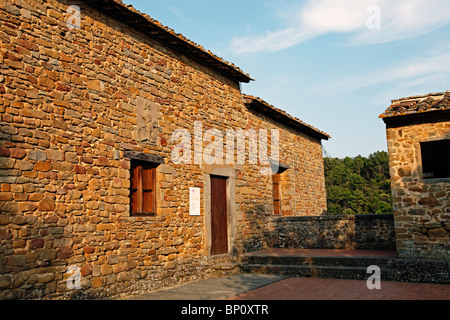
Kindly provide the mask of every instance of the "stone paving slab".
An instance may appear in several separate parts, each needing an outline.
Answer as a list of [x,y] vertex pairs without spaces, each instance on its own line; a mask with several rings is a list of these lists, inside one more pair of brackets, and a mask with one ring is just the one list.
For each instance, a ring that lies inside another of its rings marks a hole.
[[221,278],[212,278],[175,286],[153,292],[130,297],[126,300],[267,300],[377,300],[450,300],[450,285],[440,284],[413,283],[382,281],[380,290],[371,290],[367,288],[366,281],[358,280],[314,278],[301,278],[264,274],[240,274]]
[[225,300],[238,295],[282,280],[287,278],[286,276],[278,275],[252,274],[240,274],[227,277],[219,278],[212,278],[172,287],[141,295],[130,297],[127,299],[132,300]]
[[440,284],[414,283],[399,282],[381,281],[381,289],[367,289],[366,281],[358,280],[328,279],[318,278],[288,278],[278,282],[247,292],[231,298],[231,300],[281,300],[285,301],[290,300],[450,300],[450,285]]

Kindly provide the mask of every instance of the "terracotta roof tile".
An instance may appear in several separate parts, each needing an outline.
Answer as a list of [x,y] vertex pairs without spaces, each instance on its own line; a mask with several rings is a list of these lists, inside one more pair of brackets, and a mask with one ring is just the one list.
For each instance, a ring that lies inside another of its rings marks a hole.
[[317,136],[321,139],[327,140],[332,137],[324,132],[302,121],[298,118],[293,116],[282,110],[271,105],[259,97],[255,97],[250,95],[244,94],[243,96],[245,105],[258,104],[260,110],[270,114],[275,115],[277,120],[283,123],[293,125],[297,128],[311,135]]
[[429,112],[443,110],[450,110],[450,91],[445,92],[437,93],[431,93],[426,95],[403,98],[397,100],[393,100],[391,105],[387,108],[385,112],[378,117],[385,118],[396,117]]
[[98,8],[103,12],[115,15],[123,21],[141,29],[144,29],[156,39],[175,48],[177,50],[192,56],[205,64],[218,70],[238,81],[243,82],[249,82],[253,80],[248,74],[243,72],[239,67],[217,56],[210,51],[188,39],[182,35],[176,32],[172,29],[162,24],[148,15],[137,10],[132,5],[128,5],[120,0],[92,0],[87,3]]

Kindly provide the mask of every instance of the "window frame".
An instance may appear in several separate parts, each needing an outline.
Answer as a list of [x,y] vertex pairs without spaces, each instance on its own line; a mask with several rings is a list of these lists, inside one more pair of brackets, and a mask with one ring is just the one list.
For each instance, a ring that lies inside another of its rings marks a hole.
[[[440,180],[450,180],[450,175],[448,172],[446,176],[437,175],[430,176],[426,175],[432,172],[429,169],[435,169],[433,166],[430,167],[429,161],[436,160],[436,156],[434,155],[430,156],[430,154],[433,150],[438,150],[440,149],[445,150],[445,148],[438,148],[441,146],[437,145],[441,143],[444,144],[450,144],[450,139],[439,139],[441,140],[436,140],[422,141],[419,143],[420,147],[420,167],[421,171],[420,173],[421,177],[424,182]],[[438,162],[435,166],[441,167]],[[431,144],[435,144],[434,146]],[[433,172],[435,174],[435,170]]]
[[282,211],[281,206],[281,175],[280,173],[276,173],[272,175],[272,192],[273,210],[273,214],[277,216],[281,216]]
[[[269,158],[270,159],[272,176],[272,197],[273,211],[273,215],[278,216],[283,216],[282,203],[282,174],[286,172],[290,167],[290,166],[274,160]],[[275,185],[277,185],[277,190],[278,198],[275,198]],[[278,205],[275,203],[278,202]]]
[[[134,217],[137,216],[155,216],[157,211],[156,202],[156,169],[159,164],[145,161],[135,160],[131,159],[130,168],[130,216]],[[145,181],[145,174],[150,174],[150,181]],[[150,205],[152,210],[145,210]],[[144,186],[145,182],[150,183],[150,185]],[[136,193],[136,199],[133,197]]]

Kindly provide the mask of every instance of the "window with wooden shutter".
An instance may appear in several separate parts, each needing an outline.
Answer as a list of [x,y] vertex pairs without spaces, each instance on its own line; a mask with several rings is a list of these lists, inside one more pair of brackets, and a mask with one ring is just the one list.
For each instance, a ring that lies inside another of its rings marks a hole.
[[156,213],[156,164],[138,161],[131,161],[131,180],[130,195],[131,215],[155,215]]
[[272,175],[273,193],[273,201],[274,211],[274,215],[280,215],[281,213],[281,200],[280,175],[279,173]]
[[281,179],[282,175],[289,169],[289,166],[278,161],[274,162],[272,159],[271,163],[272,171],[272,178],[273,200],[273,205],[274,209],[273,211],[274,215],[283,215],[282,206],[282,183]]

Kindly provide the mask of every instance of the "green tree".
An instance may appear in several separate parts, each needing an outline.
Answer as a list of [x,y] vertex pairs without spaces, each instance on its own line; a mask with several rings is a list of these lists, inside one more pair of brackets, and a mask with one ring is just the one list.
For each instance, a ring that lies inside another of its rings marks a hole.
[[358,156],[353,158],[347,157],[343,159],[327,157],[324,158],[325,179],[327,192],[328,214],[334,215],[351,214],[371,214],[392,213],[392,208],[391,189],[389,171],[389,157],[386,151],[380,151],[372,154],[367,157]]

